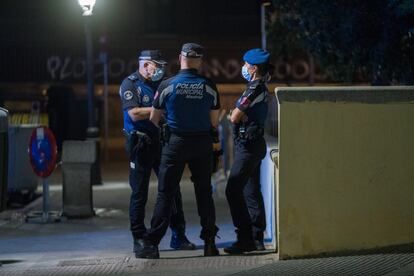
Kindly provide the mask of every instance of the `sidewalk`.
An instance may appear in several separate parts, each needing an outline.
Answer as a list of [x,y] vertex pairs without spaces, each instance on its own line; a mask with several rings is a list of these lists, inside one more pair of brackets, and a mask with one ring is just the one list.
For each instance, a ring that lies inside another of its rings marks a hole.
[[[12,220],[0,220],[0,275],[195,275],[199,276],[210,275],[337,275],[387,275],[391,276],[414,275],[414,254],[386,254],[301,260],[277,261],[277,254],[269,250],[260,254],[256,252],[242,256],[233,256],[225,255],[222,248],[234,240],[234,234],[227,203],[224,196],[224,182],[219,183],[214,192],[217,217],[217,223],[220,228],[218,243],[221,257],[203,257],[202,242],[198,237],[200,229],[193,189],[188,173],[184,175],[181,185],[184,209],[187,223],[187,234],[190,240],[196,243],[197,251],[176,251],[169,248],[170,232],[169,230],[160,245],[160,260],[136,259],[132,253],[132,242],[129,230],[128,209],[130,191],[127,181],[127,163],[115,163],[102,166],[104,185],[94,187],[94,205],[97,216],[88,219],[64,220],[58,223],[43,224],[37,223],[25,223],[22,216],[10,211],[0,213],[0,219],[9,216]],[[51,188],[51,205],[53,210],[59,210],[61,205],[61,176],[58,169],[50,178]],[[146,221],[149,226],[156,194],[156,179],[151,179]],[[25,209],[41,210],[41,198]]]
[[[43,275],[47,272],[52,274],[56,273],[70,275],[79,272],[83,275],[90,275],[93,271],[97,275],[106,274],[99,269],[108,269],[118,275],[131,272],[143,271],[147,273],[161,273],[169,275],[187,275],[193,275],[195,269],[200,269],[199,275],[210,275],[214,270],[216,275],[226,275],[221,273],[232,273],[259,266],[274,261],[276,255],[268,252],[251,256],[203,258],[203,241],[198,238],[200,227],[195,201],[193,185],[190,181],[188,173],[183,176],[181,183],[184,211],[187,223],[187,234],[190,240],[196,244],[198,249],[194,251],[179,251],[171,250],[169,243],[171,235],[169,230],[160,245],[161,260],[137,260],[132,253],[132,242],[129,226],[128,212],[130,189],[127,181],[128,177],[128,164],[124,162],[105,165],[102,166],[103,185],[93,187],[93,194],[96,216],[89,219],[76,219],[47,224],[35,223],[25,223],[23,216],[14,211],[3,212],[0,217],[11,217],[11,220],[0,220],[0,262],[4,263],[0,270],[0,275]],[[234,234],[226,201],[224,197],[224,183],[220,183],[217,187],[215,194],[215,201],[217,217],[217,223],[221,229],[218,235],[222,238],[216,240],[222,254],[222,248],[234,240]],[[58,169],[50,178],[51,210],[61,210],[61,174]],[[156,178],[152,178],[150,185],[149,197],[147,208],[146,224],[149,225],[156,196]],[[40,198],[24,209],[42,210],[42,202]]]

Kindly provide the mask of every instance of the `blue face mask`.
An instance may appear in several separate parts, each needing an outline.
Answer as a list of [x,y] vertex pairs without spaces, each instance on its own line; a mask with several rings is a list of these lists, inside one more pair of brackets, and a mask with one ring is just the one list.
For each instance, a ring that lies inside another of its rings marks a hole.
[[162,79],[165,73],[165,72],[164,68],[157,68],[159,67],[155,68],[153,75],[151,76],[151,80],[154,81],[158,81]]
[[243,78],[247,80],[249,83],[251,80],[251,76],[248,72],[247,66],[245,64],[242,68],[242,71],[241,71]]

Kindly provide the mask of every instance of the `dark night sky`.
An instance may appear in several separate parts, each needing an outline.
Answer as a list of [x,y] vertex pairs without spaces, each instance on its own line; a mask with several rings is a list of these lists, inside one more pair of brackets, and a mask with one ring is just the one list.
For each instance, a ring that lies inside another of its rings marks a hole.
[[[94,33],[99,34],[105,28],[107,29],[113,44],[127,45],[129,40],[138,39],[143,35],[155,35],[186,36],[194,38],[228,36],[232,37],[259,36],[259,8],[258,1],[246,0],[241,1],[227,0],[211,0],[207,1],[179,0],[97,0],[93,18]],[[82,18],[79,6],[76,0],[50,0],[20,1],[2,0],[2,8],[0,12],[1,28],[1,42],[10,45],[24,42],[34,44],[77,45],[79,41],[83,39]]]
[[[259,1],[251,0],[173,0],[97,0],[92,19],[93,38],[96,60],[100,49],[99,36],[105,32],[109,38],[109,58],[123,60],[125,65],[123,70],[117,70],[115,63],[113,69],[121,73],[111,75],[111,81],[117,83],[131,68],[131,63],[139,51],[145,48],[160,48],[169,61],[177,57],[181,44],[191,41],[203,44],[207,50],[206,58],[218,58],[227,67],[225,59],[233,59],[233,71],[235,59],[240,60],[243,52],[251,47],[260,47],[260,14]],[[64,70],[70,69],[72,77],[80,64],[75,60],[84,59],[85,45],[83,19],[77,0],[2,0],[2,7],[0,11],[0,81],[35,81],[33,82],[56,80],[48,70],[46,65],[51,56],[60,56],[60,75],[67,75]],[[82,81],[82,77],[72,78],[67,76],[64,80],[77,82]],[[64,63],[67,58],[71,59],[66,66]],[[239,73],[235,80],[240,81]]]

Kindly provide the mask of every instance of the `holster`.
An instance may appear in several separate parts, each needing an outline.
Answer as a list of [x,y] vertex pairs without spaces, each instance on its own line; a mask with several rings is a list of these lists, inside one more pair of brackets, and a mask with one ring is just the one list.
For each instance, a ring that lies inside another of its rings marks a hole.
[[126,148],[127,152],[131,155],[142,149],[146,146],[151,145],[152,141],[150,137],[145,133],[136,130],[128,132],[124,131],[124,133],[126,136]]
[[160,142],[163,146],[168,143],[171,135],[171,133],[170,129],[166,123],[165,123],[161,125],[159,130],[160,132],[160,136],[159,134],[160,140]]

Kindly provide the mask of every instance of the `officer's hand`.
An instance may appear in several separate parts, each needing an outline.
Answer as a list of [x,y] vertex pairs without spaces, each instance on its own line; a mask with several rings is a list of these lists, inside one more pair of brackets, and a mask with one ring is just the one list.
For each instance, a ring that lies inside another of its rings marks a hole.
[[220,151],[221,149],[221,143],[213,143],[213,151]]

